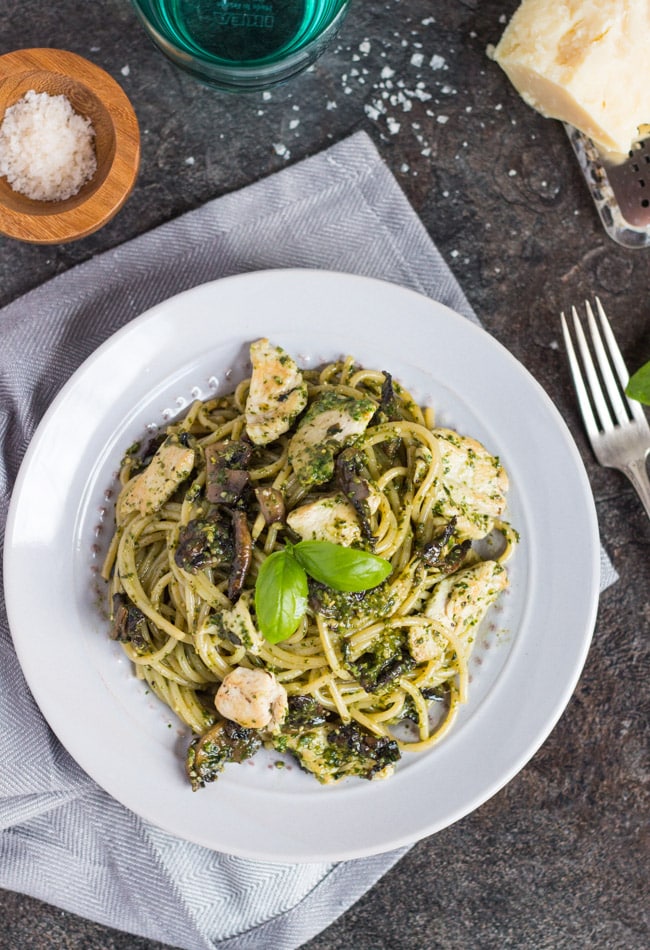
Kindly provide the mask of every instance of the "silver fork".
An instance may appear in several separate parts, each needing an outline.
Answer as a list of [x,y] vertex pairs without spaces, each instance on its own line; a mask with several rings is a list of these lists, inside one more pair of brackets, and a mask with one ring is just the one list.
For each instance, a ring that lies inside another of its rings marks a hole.
[[596,355],[597,370],[576,308],[572,307],[572,322],[580,356],[578,360],[565,315],[561,313],[562,329],[571,372],[585,428],[595,455],[601,465],[618,469],[632,482],[650,518],[650,483],[645,460],[650,450],[650,428],[641,404],[626,397],[624,391],[629,375],[600,300],[595,298],[600,329],[589,302],[585,303],[592,350]]

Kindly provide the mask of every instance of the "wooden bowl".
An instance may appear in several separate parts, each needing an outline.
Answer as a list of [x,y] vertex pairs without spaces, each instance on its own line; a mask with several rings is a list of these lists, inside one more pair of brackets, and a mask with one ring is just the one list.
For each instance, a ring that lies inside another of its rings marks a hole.
[[135,184],[140,160],[140,140],[138,122],[130,102],[118,83],[103,70],[76,54],[54,48],[19,50],[0,56],[0,123],[7,109],[31,90],[66,96],[75,112],[91,121],[95,134],[96,172],[77,194],[60,201],[35,200],[13,190],[5,177],[0,177],[0,234],[23,241],[38,244],[66,243],[90,235],[109,221],[124,204]]

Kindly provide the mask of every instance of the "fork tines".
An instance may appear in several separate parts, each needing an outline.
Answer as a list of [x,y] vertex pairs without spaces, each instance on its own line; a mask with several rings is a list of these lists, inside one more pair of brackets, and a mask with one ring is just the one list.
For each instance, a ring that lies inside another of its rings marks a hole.
[[[633,420],[645,423],[645,416],[639,402],[627,400],[624,390],[630,377],[600,300],[595,298],[598,322],[589,301],[585,303],[591,347],[588,342],[575,306],[571,308],[572,322],[580,356],[579,362],[564,313],[561,314],[563,334],[573,380],[587,432],[592,439],[600,433],[612,431],[615,426],[623,426]],[[597,357],[595,364],[592,353]]]

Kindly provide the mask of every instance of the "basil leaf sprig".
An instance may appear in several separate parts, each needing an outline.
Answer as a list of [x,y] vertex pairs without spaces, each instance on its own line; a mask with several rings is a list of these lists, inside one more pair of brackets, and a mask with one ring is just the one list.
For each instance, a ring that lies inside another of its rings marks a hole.
[[255,606],[258,625],[265,639],[271,643],[277,643],[286,639],[294,633],[306,611],[308,591],[308,583],[305,571],[292,555],[289,547],[270,554],[261,565],[255,585]]
[[345,592],[359,592],[373,588],[385,580],[391,570],[390,562],[367,551],[346,547],[333,542],[313,540],[298,542],[293,548],[294,557],[312,578],[338,591]]
[[307,608],[308,576],[340,592],[359,592],[376,587],[387,578],[391,570],[390,562],[372,553],[339,545],[330,541],[302,541],[271,554],[261,565],[255,585],[255,604],[258,626],[266,640],[271,643],[283,642],[295,632]]
[[631,398],[650,406],[650,361],[639,368],[631,377],[626,388],[626,395]]

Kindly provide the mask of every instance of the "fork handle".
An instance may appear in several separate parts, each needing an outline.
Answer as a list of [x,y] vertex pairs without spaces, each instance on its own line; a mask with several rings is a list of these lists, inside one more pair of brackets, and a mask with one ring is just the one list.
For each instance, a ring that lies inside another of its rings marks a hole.
[[650,519],[650,479],[648,476],[645,457],[630,463],[623,468],[624,473],[632,483],[644,506],[647,515]]

